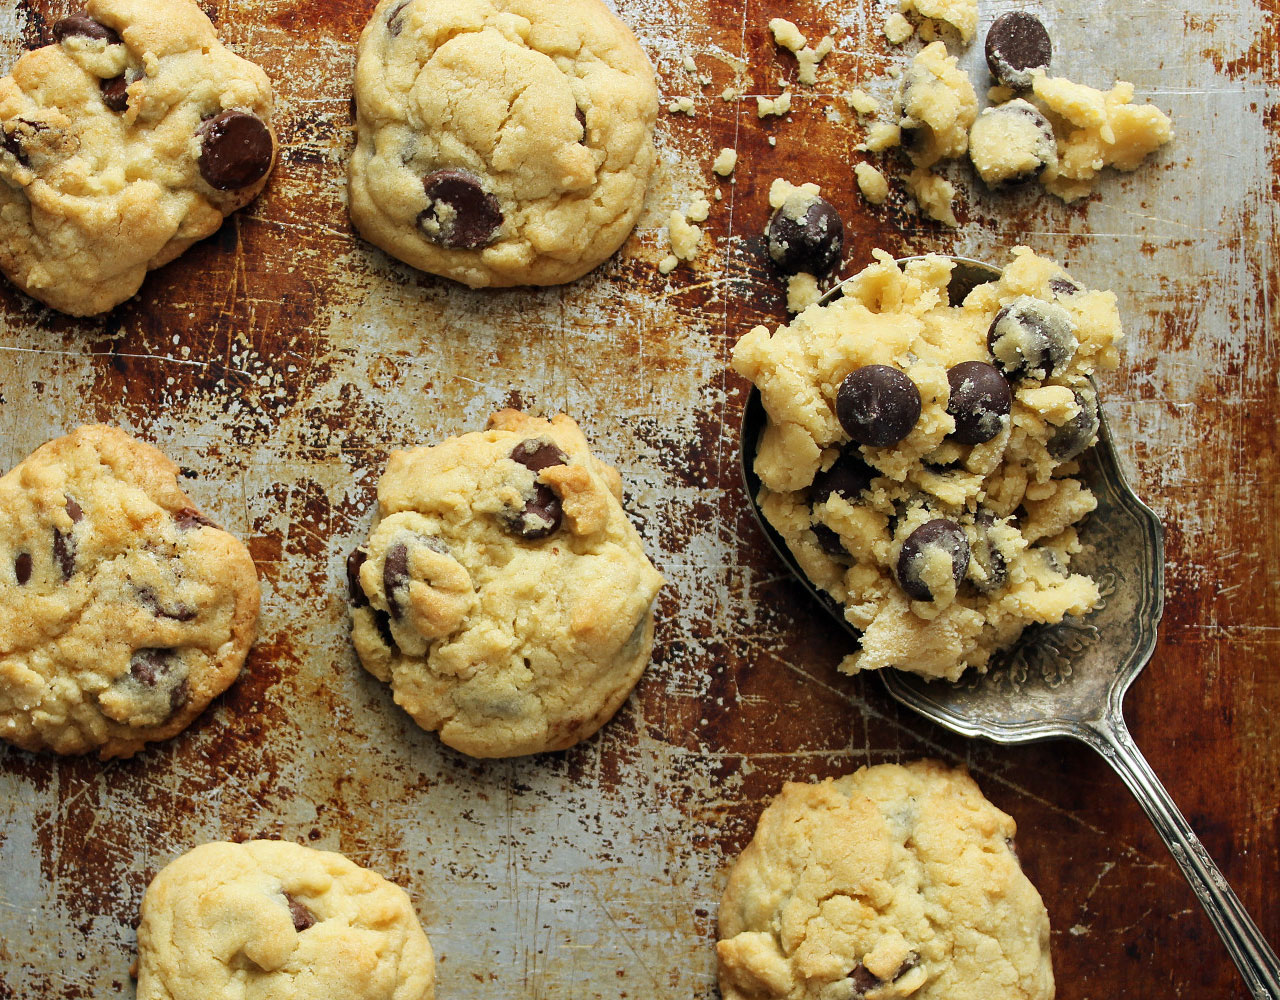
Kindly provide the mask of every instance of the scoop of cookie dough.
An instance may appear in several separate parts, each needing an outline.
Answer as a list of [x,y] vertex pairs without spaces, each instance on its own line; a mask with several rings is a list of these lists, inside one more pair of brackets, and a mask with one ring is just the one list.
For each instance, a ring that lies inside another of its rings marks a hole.
[[225,216],[248,203],[263,188],[274,159],[271,86],[262,70],[220,45],[210,21],[191,0],[88,0],[86,8],[54,25],[55,43],[25,54],[0,83],[0,270],[24,292],[72,316],[103,313],[136,293],[148,271],[171,261],[196,241],[216,232]]
[[990,1000],[1051,1000],[1054,994],[1047,913],[1038,892],[1023,873],[1013,848],[1015,821],[988,802],[968,774],[929,760],[904,765],[884,764],[816,784],[788,783],[762,814],[753,838],[732,869],[720,904],[718,949],[720,990],[725,1000]]
[[573,280],[600,264],[619,248],[635,224],[656,158],[652,139],[658,95],[651,66],[630,32],[599,0],[381,0],[361,36],[356,76],[358,141],[349,166],[350,216],[365,239],[413,266],[475,287],[555,284]]
[[435,446],[393,453],[378,488],[378,507],[370,538],[349,560],[354,646],[366,670],[393,687],[395,699],[425,730],[438,731],[443,742],[474,757],[506,757],[567,748],[591,735],[617,711],[648,662],[653,636],[653,601],[662,582],[621,507],[621,482],[616,470],[594,458],[575,422],[561,414],[548,421],[506,409],[491,417],[487,431],[462,435]]
[[[1013,644],[1026,626],[1087,613],[1099,600],[1095,581],[1068,569],[1078,545],[1075,527],[1097,504],[1077,478],[1073,459],[1093,441],[1098,428],[1097,400],[1088,376],[1115,367],[1121,329],[1112,293],[1085,290],[1054,263],[1019,247],[999,280],[976,287],[958,307],[948,304],[949,259],[931,256],[898,266],[884,254],[843,286],[843,298],[806,311],[771,336],[765,327],[754,328],[734,347],[733,367],[757,385],[768,419],[753,465],[762,483],[757,502],[809,578],[843,606],[847,620],[863,632],[861,650],[840,665],[847,672],[890,666],[954,680],[968,667],[984,669],[995,651]],[[838,480],[857,485],[833,491],[828,485],[839,469],[866,470]]]
[[337,853],[321,851],[286,842],[261,840],[238,843],[215,842],[201,845],[169,863],[154,877],[143,897],[138,931],[137,1000],[204,1000],[239,997],[273,1000],[328,1000],[347,997],[362,1000],[430,1000],[434,995],[433,953],[405,890]]
[[165,739],[181,731],[236,678],[255,635],[260,593],[254,565],[244,545],[200,513],[177,483],[178,467],[155,449],[112,427],[88,426],[44,445],[0,479],[0,737],[23,748],[69,754],[96,753],[103,758],[134,755],[146,742]]

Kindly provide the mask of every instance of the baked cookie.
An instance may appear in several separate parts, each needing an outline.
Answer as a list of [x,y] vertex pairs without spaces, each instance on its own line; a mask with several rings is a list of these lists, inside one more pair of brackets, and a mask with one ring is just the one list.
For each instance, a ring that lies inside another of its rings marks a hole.
[[281,841],[262,840],[239,843],[215,842],[201,845],[171,862],[157,874],[144,893],[138,930],[137,1000],[209,1000],[213,998],[248,997],[264,1000],[428,1000],[434,996],[434,961],[430,945],[405,890],[340,855]]
[[629,30],[598,0],[381,0],[362,35],[355,80],[358,138],[349,168],[349,204],[352,220],[364,238],[412,266],[476,287],[556,284],[571,281],[600,264],[620,247],[635,224],[655,161],[652,135],[658,106],[653,69]]
[[1013,847],[1014,820],[987,802],[970,776],[930,760],[904,765],[884,764],[816,784],[788,783],[761,816],[755,835],[732,869],[720,904],[718,949],[720,989],[724,1000],[1019,1000],[1050,1000],[1054,995],[1047,912],[1037,892],[1022,871]]
[[210,21],[191,0],[88,0],[86,12],[72,14],[53,25],[55,43],[24,54],[0,85],[0,270],[23,291],[72,316],[103,313],[136,293],[149,269],[161,266],[219,228],[225,216],[248,203],[262,189],[274,160],[275,144],[269,123],[273,92],[263,71],[220,45]]
[[1099,424],[1097,396],[1089,375],[1116,367],[1121,327],[1113,293],[1087,290],[1056,264],[1019,247],[999,280],[977,286],[959,306],[949,305],[950,259],[931,255],[899,267],[885,254],[842,286],[843,298],[810,308],[771,336],[765,327],[755,327],[734,346],[733,367],[757,385],[768,419],[753,465],[763,485],[756,500],[809,578],[843,606],[847,620],[863,632],[860,651],[840,665],[847,673],[890,666],[954,680],[968,667],[984,669],[995,650],[1011,645],[1028,625],[1085,614],[1099,602],[1096,582],[1068,568],[1079,545],[1075,527],[1097,504],[1091,492],[1076,478],[1078,457],[1095,439]]
[[640,539],[621,508],[621,482],[616,470],[593,457],[577,425],[564,414],[547,421],[507,409],[492,416],[485,432],[465,434],[435,446],[392,453],[378,488],[378,507],[369,540],[348,561],[356,650],[366,670],[393,687],[395,699],[425,730],[438,731],[443,743],[476,757],[506,757],[567,748],[596,732],[622,705],[647,663],[653,640],[653,603],[662,580],[642,551]]
[[23,748],[69,754],[97,753],[102,758],[133,755],[148,742],[165,739],[181,731],[236,678],[255,635],[260,593],[254,565],[244,545],[200,513],[177,483],[178,467],[158,451],[109,426],[87,426],[44,445],[0,479],[0,737]]

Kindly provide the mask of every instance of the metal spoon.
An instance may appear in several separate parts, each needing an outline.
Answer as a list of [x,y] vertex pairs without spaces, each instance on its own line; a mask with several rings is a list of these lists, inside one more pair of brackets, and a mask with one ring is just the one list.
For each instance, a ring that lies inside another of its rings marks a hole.
[[[1164,573],[1162,530],[1158,517],[1132,493],[1117,465],[1107,424],[1103,417],[1096,445],[1080,456],[1081,476],[1097,497],[1098,506],[1079,530],[1085,550],[1073,558],[1073,568],[1098,580],[1104,605],[1083,619],[1069,618],[1059,625],[1029,629],[1010,652],[994,660],[985,675],[969,671],[954,685],[895,670],[878,671],[893,698],[956,733],[1011,744],[1060,737],[1076,738],[1098,751],[1119,775],[1147,813],[1220,934],[1255,1000],[1280,1000],[1280,962],[1132,740],[1122,716],[1123,695],[1151,656],[1163,607]],[[756,501],[761,484],[752,467],[766,417],[758,390],[752,387],[742,420],[742,476],[757,520],[780,557],[831,616],[856,638],[861,634],[845,620],[841,606],[807,579],[784,542],[763,517]],[[975,260],[956,258],[948,293],[953,304],[959,304],[974,286],[1000,277],[999,269]],[[821,299],[824,305],[843,294],[840,283]]]

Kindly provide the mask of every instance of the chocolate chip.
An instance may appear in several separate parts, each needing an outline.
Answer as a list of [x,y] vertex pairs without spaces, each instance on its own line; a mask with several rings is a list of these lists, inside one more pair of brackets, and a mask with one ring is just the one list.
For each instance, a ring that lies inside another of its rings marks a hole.
[[130,663],[130,675],[147,687],[154,687],[176,667],[174,650],[166,648],[141,648],[133,653]]
[[862,493],[870,487],[871,481],[880,474],[864,460],[856,445],[846,445],[829,469],[817,473],[810,488],[809,497],[812,506],[822,505],[834,493],[851,502],[857,501]]
[[970,557],[969,545],[964,532],[956,522],[943,518],[935,518],[916,528],[903,543],[897,564],[897,576],[900,587],[912,598],[921,601],[933,601],[934,597],[926,577],[934,553],[941,551],[950,559],[955,583],[959,585],[967,570]]
[[31,576],[33,564],[32,556],[28,553],[24,553],[19,554],[15,559],[14,565],[16,578],[19,585],[25,585],[29,580]]
[[41,132],[46,130],[50,127],[42,122],[19,118],[15,118],[9,123],[10,127],[7,131],[0,125],[0,146],[13,155],[18,162],[25,166],[29,165],[29,153],[27,147],[27,142]]
[[1014,299],[996,314],[988,331],[987,343],[995,364],[1011,381],[1026,378],[1045,379],[1060,373],[1071,361],[1078,346],[1074,322],[1062,306],[1025,295]]
[[979,593],[990,594],[1002,587],[1006,581],[1008,568],[1006,559],[993,540],[990,533],[996,522],[994,515],[980,507],[974,519],[974,531],[975,539],[971,545],[969,570],[981,569],[981,580],[976,573],[969,572],[970,581]]
[[64,583],[69,580],[75,571],[76,547],[74,537],[69,533],[65,534],[55,527],[53,531],[52,549],[55,560],[59,565]]
[[509,456],[512,460],[536,473],[550,467],[567,465],[570,457],[555,444],[544,440],[528,439],[516,445]]
[[173,517],[177,528],[184,531],[192,530],[198,527],[207,527],[220,530],[220,526],[197,510],[187,506],[174,513]]
[[1046,445],[1050,455],[1059,462],[1068,461],[1078,456],[1094,442],[1100,427],[1099,407],[1096,392],[1087,384],[1072,390],[1079,409],[1077,414],[1051,432]]
[[1081,286],[1071,279],[1063,276],[1056,276],[1049,279],[1048,284],[1050,290],[1056,296],[1071,296],[1079,293],[1085,289]]
[[908,954],[892,977],[893,981],[900,979],[908,972],[920,964],[921,959],[917,952],[911,950]]
[[526,540],[537,540],[551,535],[561,526],[563,510],[560,499],[548,485],[535,481],[532,494],[526,496],[523,507],[505,512],[502,519],[506,527],[514,534]]
[[75,499],[70,496],[65,496],[65,508],[68,515],[73,523],[79,523],[83,518],[83,513],[82,509]]
[[847,556],[847,552],[838,533],[825,524],[815,520],[810,526],[821,548],[828,554],[834,556]]
[[1051,124],[1040,110],[1026,100],[1016,99],[1003,104],[985,109],[971,127],[969,137],[969,157],[983,181],[991,188],[1008,187],[1035,179],[1051,164],[1058,161],[1057,140]]
[[187,702],[189,698],[189,689],[188,680],[185,676],[171,689],[169,700],[170,715],[176,714]]
[[837,416],[842,427],[855,442],[875,447],[885,447],[898,443],[910,433],[921,413],[921,397],[915,385],[903,372],[889,366],[877,364],[858,368],[845,377],[838,390],[836,401]]
[[468,171],[460,169],[442,169],[427,176],[423,183],[429,206],[418,215],[417,226],[428,240],[449,249],[479,249],[495,241],[504,219],[498,199],[484,190],[480,180]]
[[787,204],[775,211],[769,221],[766,232],[768,252],[772,260],[783,273],[788,275],[805,272],[818,276],[826,275],[838,261],[843,247],[844,228],[836,209],[825,199],[815,196],[803,206],[803,211],[797,215]]
[[961,444],[974,445],[986,442],[997,436],[1005,426],[1011,409],[1012,393],[1008,382],[995,366],[979,361],[969,361],[957,365],[948,370],[947,376],[950,387],[950,394],[946,410],[955,422],[955,430],[947,436]]
[[1048,33],[1042,22],[1034,15],[1024,11],[1012,11],[998,17],[988,31],[985,43],[986,59],[992,76],[1001,84],[1016,89],[1026,89],[1032,85],[1032,70],[1043,69],[1047,71],[1052,58],[1052,44]]
[[853,992],[850,1000],[865,1000],[866,993],[880,985],[882,981],[865,967],[862,962],[858,962],[846,977],[853,981]]
[[346,568],[349,587],[349,595],[352,606],[357,608],[367,606],[369,602],[360,584],[360,570],[367,559],[367,551],[362,548],[357,548],[348,556]]
[[221,112],[200,125],[196,133],[201,137],[201,151],[199,155],[199,167],[201,175],[213,188],[224,191],[244,188],[261,180],[271,168],[274,146],[270,132],[263,121],[255,115],[247,112],[231,110]]
[[81,37],[104,40],[109,44],[120,44],[121,39],[117,32],[83,12],[79,12],[63,18],[53,25],[53,35],[57,42],[62,42],[71,37]]
[[379,609],[374,609],[374,615],[375,625],[378,632],[385,645],[390,649],[397,649],[398,647],[390,627],[390,620],[387,613]]
[[107,108],[121,114],[127,110],[128,102],[128,83],[124,74],[113,78],[100,80],[100,88],[103,100]]
[[286,891],[283,894],[289,909],[295,931],[300,933],[317,924],[317,918],[307,907]]
[[403,11],[408,6],[409,0],[400,0],[400,2],[394,5],[387,16],[387,24],[389,33],[393,36],[399,35],[403,29],[404,24]]
[[395,592],[409,581],[408,560],[408,545],[403,542],[395,542],[387,550],[384,561],[383,584],[390,615],[395,619],[402,616],[402,608]]
[[582,135],[579,140],[580,144],[586,145],[588,141],[588,131],[586,114],[580,106],[575,109],[575,116],[582,129]]
[[136,587],[138,599],[141,604],[157,617],[182,622],[187,622],[193,620],[197,617],[197,611],[180,603],[170,609],[162,605],[159,597],[153,588],[146,586]]

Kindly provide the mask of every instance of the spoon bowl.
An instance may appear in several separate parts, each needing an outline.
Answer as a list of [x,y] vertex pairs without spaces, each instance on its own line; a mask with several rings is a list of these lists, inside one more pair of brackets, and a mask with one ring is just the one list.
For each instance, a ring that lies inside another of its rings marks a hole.
[[[1164,566],[1162,529],[1158,516],[1133,493],[1119,469],[1105,416],[1101,414],[1097,442],[1079,457],[1080,478],[1097,497],[1097,508],[1077,530],[1083,549],[1072,558],[1072,569],[1098,581],[1102,604],[1084,618],[1067,617],[1059,624],[1029,628],[1012,648],[994,656],[986,672],[969,670],[954,684],[891,669],[878,672],[894,699],[958,734],[1011,744],[1061,737],[1076,738],[1100,752],[1134,794],[1165,841],[1230,952],[1255,999],[1280,1000],[1280,963],[1132,740],[1121,714],[1124,694],[1153,654],[1163,608]],[[756,452],[767,418],[758,390],[752,387],[744,409],[741,430],[743,481],[756,519],[780,558],[822,607],[856,640],[861,633],[848,622],[840,605],[807,578],[780,535],[768,523],[757,504],[761,483],[753,470]],[[951,305],[958,305],[976,285],[999,278],[1000,270],[980,261],[955,257],[948,292]],[[842,282],[820,299],[822,306],[842,295]]]

